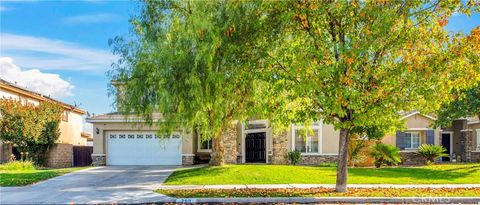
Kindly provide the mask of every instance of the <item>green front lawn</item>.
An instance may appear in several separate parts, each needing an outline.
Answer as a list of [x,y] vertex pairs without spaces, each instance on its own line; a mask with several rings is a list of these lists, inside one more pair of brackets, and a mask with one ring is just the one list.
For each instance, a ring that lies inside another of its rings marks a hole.
[[23,170],[0,170],[0,186],[20,186],[32,184],[41,181],[51,178],[66,174],[72,172],[87,168],[88,167],[76,167],[72,168],[50,169],[45,169]]
[[[336,177],[336,167],[273,165],[229,165],[221,167],[207,167],[179,170],[174,172],[165,182],[166,185],[201,185],[224,184],[334,184]],[[436,165],[416,167],[396,167],[376,169],[374,168],[349,168],[348,183],[353,184],[480,184],[480,164],[447,164],[445,165]]]

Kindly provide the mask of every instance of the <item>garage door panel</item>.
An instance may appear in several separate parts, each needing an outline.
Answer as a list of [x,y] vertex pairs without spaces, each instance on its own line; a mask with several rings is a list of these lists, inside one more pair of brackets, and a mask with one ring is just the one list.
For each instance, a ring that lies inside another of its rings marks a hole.
[[110,165],[181,165],[182,158],[181,153],[181,139],[177,133],[173,135],[177,137],[163,138],[156,138],[154,132],[134,132],[136,131],[124,132],[120,131],[114,132],[107,132],[107,164]]

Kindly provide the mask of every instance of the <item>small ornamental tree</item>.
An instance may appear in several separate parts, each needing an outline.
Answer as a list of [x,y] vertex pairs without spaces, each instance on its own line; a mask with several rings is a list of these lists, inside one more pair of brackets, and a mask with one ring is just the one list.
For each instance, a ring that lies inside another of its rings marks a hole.
[[23,105],[21,101],[6,99],[0,99],[0,139],[3,141],[10,142],[17,146],[20,151],[25,153],[28,152],[28,156],[37,164],[41,165],[45,165],[49,149],[53,146],[60,135],[59,129],[59,125],[63,108],[51,102],[41,102],[40,105],[36,106],[29,104]]
[[254,51],[250,42],[254,37],[257,15],[254,2],[216,1],[147,1],[142,2],[141,13],[131,20],[133,37],[134,41],[126,41],[118,36],[111,42],[115,53],[120,55],[120,59],[110,73],[113,82],[121,83],[121,92],[113,91],[117,95],[116,104],[119,110],[125,113],[136,113],[144,117],[148,123],[152,124],[152,113],[160,112],[163,118],[158,124],[162,132],[169,133],[176,129],[193,127],[200,132],[202,141],[213,139],[213,151],[210,165],[222,165],[224,161],[224,153],[222,133],[231,126],[232,121],[245,119],[254,102],[255,80],[250,63],[259,57],[250,55]]
[[269,58],[264,59],[271,65],[264,68],[269,90],[265,93],[266,104],[272,107],[271,118],[278,122],[289,123],[293,120],[323,119],[325,123],[332,124],[340,131],[339,150],[336,190],[344,193],[347,189],[347,151],[351,136],[362,135],[373,130],[391,132],[399,122],[399,112],[417,109],[426,112],[435,112],[444,102],[449,100],[452,91],[467,88],[480,79],[480,58],[479,39],[474,32],[469,35],[449,32],[444,28],[453,12],[468,14],[479,11],[479,5],[473,1],[354,1],[265,1],[263,7],[264,19],[269,22],[262,24],[266,33],[263,48],[268,50]]

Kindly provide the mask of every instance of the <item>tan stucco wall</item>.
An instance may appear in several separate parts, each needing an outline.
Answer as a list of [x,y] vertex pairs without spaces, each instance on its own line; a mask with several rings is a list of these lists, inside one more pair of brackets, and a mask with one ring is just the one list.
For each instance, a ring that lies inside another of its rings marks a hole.
[[[435,128],[431,128],[431,124],[433,123],[433,120],[423,116],[419,114],[416,114],[405,119],[405,127],[406,127],[405,131],[420,131],[421,137],[421,142],[424,143],[426,142],[426,134],[425,130],[428,129],[432,129],[434,130],[435,140],[435,144],[438,145],[440,144],[440,137],[441,129],[439,128],[433,129]],[[396,133],[390,133],[383,137],[381,141],[386,144],[395,145],[396,145]]]
[[327,124],[323,124],[322,127],[322,150],[323,154],[338,154],[339,138],[339,130],[335,130],[333,125]]
[[[116,122],[112,123],[101,123],[95,122],[97,123],[93,123],[93,154],[106,154],[105,133],[109,131],[157,131],[157,125],[150,126],[144,123],[120,123]],[[193,131],[190,129],[186,129],[182,134],[182,154],[194,154],[194,151],[196,140],[193,139]],[[98,129],[98,135],[97,132],[97,127]]]
[[68,117],[68,121],[64,121],[62,120],[59,126],[60,130],[61,133],[59,139],[56,141],[59,143],[64,143],[68,144],[85,146],[87,143],[87,139],[80,136],[83,129],[82,130],[83,122],[82,115],[79,114],[74,112],[69,112]]
[[473,137],[472,138],[473,144],[474,146],[477,145],[477,134],[478,134],[477,130],[480,130],[480,123],[476,123],[478,124],[474,124],[468,125],[468,129],[471,130],[472,130]]
[[19,99],[23,98],[27,99],[27,102],[38,106],[39,102],[38,100],[29,98],[25,96],[18,94],[20,93],[15,93],[8,90],[3,90],[5,89],[0,88],[0,98],[12,99],[17,100],[21,100]]

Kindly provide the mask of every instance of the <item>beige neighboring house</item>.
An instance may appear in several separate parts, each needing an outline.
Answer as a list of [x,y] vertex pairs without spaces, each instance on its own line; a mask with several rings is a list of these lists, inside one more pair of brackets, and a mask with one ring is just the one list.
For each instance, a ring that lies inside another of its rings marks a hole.
[[[83,121],[82,117],[85,113],[85,111],[68,104],[61,102],[19,86],[13,83],[0,79],[0,98],[19,100],[24,104],[30,104],[37,105],[43,102],[48,101],[56,103],[64,108],[64,112],[59,127],[61,134],[57,141],[57,145],[50,153],[48,165],[52,167],[68,167],[73,165],[73,146],[86,146],[89,138],[92,139],[91,135],[86,134],[82,134],[82,129]],[[0,141],[0,162],[6,162],[12,154],[12,144],[3,142]]]

